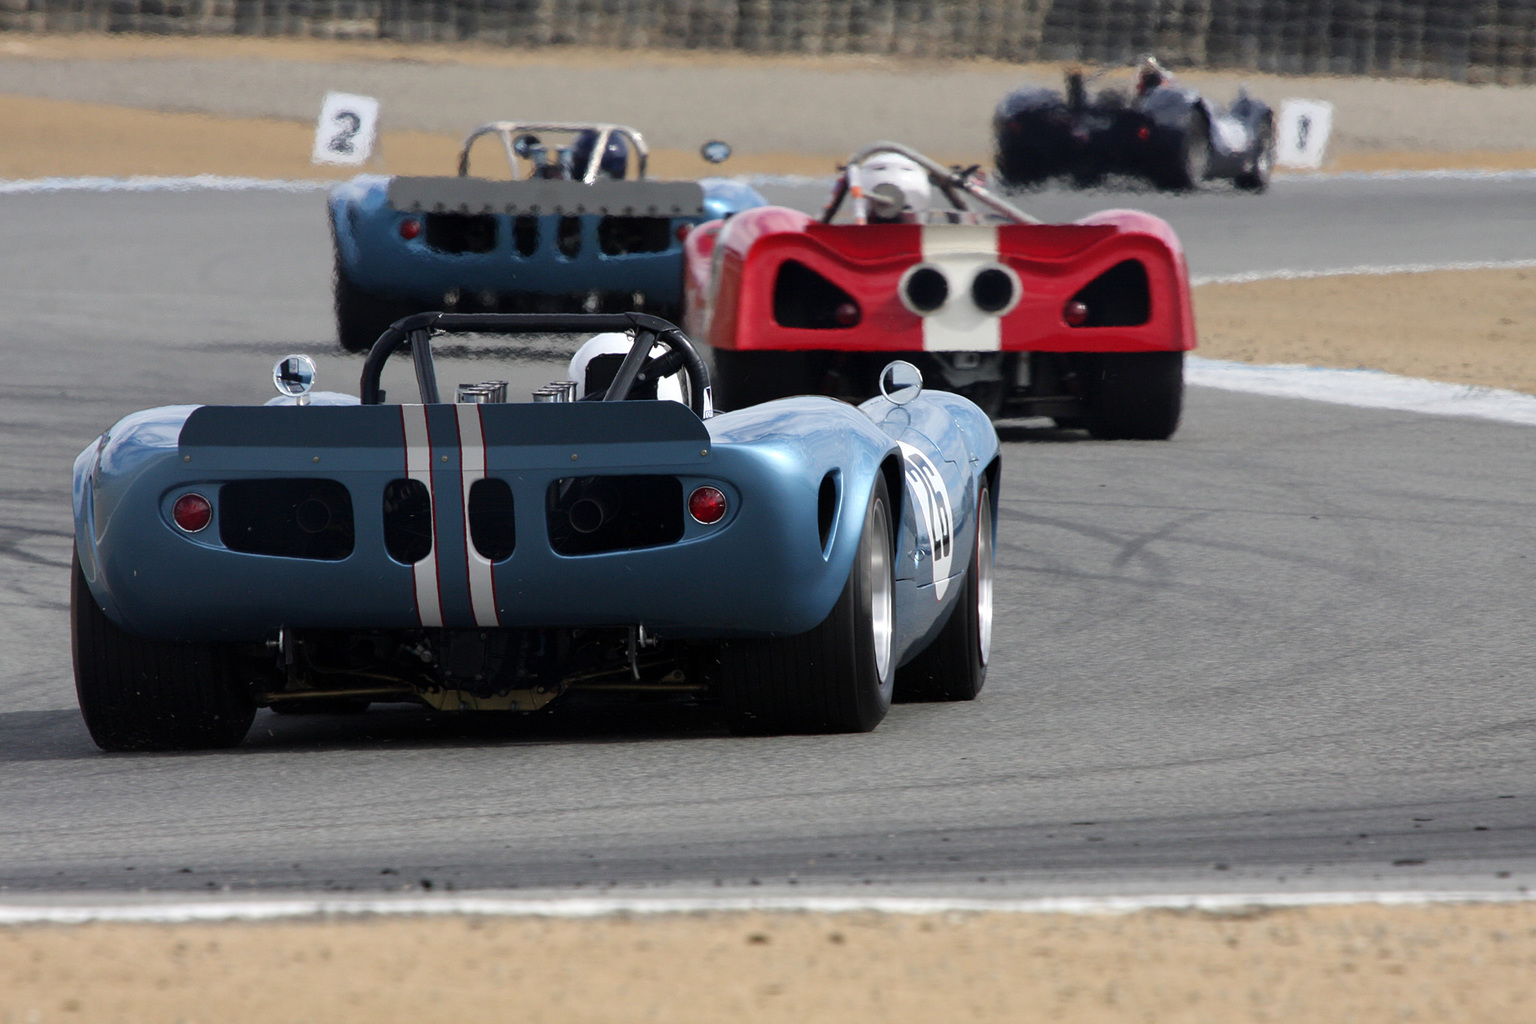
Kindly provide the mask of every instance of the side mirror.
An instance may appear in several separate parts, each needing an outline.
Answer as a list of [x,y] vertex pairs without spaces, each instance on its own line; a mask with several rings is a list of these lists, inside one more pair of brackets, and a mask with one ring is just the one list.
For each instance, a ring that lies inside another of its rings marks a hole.
[[513,141],[512,147],[515,154],[521,158],[528,159],[534,150],[540,146],[540,141],[538,137],[530,133],[519,134]]
[[295,398],[298,405],[309,405],[309,394],[313,387],[316,374],[315,362],[308,355],[297,354],[287,356],[277,362],[273,370],[273,384],[280,395]]
[[703,144],[700,150],[700,154],[705,161],[714,164],[721,164],[730,157],[733,151],[729,144],[720,140],[712,140]]
[[920,370],[912,364],[903,360],[897,360],[888,364],[881,373],[879,380],[881,392],[887,400],[897,405],[908,404],[920,395],[923,389],[923,379]]

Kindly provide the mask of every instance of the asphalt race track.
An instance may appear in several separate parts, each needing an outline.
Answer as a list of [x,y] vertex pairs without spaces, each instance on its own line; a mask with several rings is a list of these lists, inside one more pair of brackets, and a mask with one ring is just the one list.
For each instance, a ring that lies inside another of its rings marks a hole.
[[[353,390],[360,364],[331,341],[328,242],[320,193],[200,192],[2,195],[0,445],[0,880],[9,892],[239,889],[588,889],[610,885],[763,892],[860,885],[859,893],[1012,893],[1451,888],[1504,892],[1536,883],[1536,633],[1529,611],[1536,586],[1536,448],[1530,428],[1191,389],[1183,427],[1171,443],[1101,443],[1038,429],[1006,426],[996,636],[987,690],[971,705],[900,705],[872,735],[738,740],[701,708],[582,708],[515,723],[389,709],[351,717],[259,717],[245,746],[229,753],[105,756],[91,744],[73,702],[68,623],[69,469],[74,455],[121,414],[158,403],[264,401],[273,360],[296,349],[318,356],[322,387]],[[1536,259],[1536,177],[1339,181],[1278,184],[1267,197],[1034,194],[1023,202],[1049,218],[1109,205],[1139,205],[1170,217],[1185,239],[1196,275],[1386,264]],[[518,380],[537,384],[562,374],[555,363],[516,365]]]

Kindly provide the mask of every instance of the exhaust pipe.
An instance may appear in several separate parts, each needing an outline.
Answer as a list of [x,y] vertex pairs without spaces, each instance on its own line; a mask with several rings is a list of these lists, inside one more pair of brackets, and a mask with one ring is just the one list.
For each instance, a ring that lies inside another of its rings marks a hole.
[[[1016,273],[1009,267],[996,262],[983,265],[970,276],[969,286],[964,292],[975,309],[986,315],[1001,317],[1012,311],[1022,297],[1022,285]],[[926,317],[938,313],[949,304],[955,291],[949,275],[943,267],[930,263],[921,263],[908,269],[898,283],[898,295],[904,306],[915,315]]]

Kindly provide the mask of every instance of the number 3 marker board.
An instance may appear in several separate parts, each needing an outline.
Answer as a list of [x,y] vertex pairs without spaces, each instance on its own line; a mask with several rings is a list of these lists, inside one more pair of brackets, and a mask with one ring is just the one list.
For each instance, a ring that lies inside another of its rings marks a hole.
[[328,92],[324,99],[317,125],[312,162],[349,165],[361,165],[367,162],[375,145],[379,108],[379,102],[372,97],[333,92]]
[[1333,120],[1333,105],[1325,101],[1287,99],[1281,103],[1276,136],[1276,162],[1282,166],[1314,170],[1321,167]]

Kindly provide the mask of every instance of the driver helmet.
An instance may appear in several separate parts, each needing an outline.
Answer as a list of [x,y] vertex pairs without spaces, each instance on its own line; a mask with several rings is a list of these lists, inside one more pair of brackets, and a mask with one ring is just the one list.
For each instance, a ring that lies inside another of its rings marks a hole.
[[898,213],[881,215],[872,208],[870,219],[877,222],[892,222],[915,221],[931,207],[932,189],[927,171],[910,158],[894,153],[880,153],[866,160],[860,168],[861,182],[864,194],[869,197],[879,192],[901,199],[903,209]]
[[1166,69],[1162,67],[1155,57],[1149,56],[1142,59],[1138,72],[1136,90],[1138,97],[1143,96],[1161,86],[1171,78]]
[[[568,365],[568,379],[577,383],[577,399],[585,397],[591,391],[605,390],[633,345],[633,340],[628,334],[620,332],[608,332],[595,335],[582,344]],[[654,382],[655,398],[687,404],[679,372]],[[638,385],[631,397],[652,397],[644,385]],[[666,353],[666,347],[657,344],[650,354],[653,359]]]
[[[622,134],[615,132],[609,135],[608,141],[600,157],[599,174],[618,180],[625,178],[629,152],[629,147]],[[595,129],[583,129],[570,147],[572,176],[577,180],[584,180],[601,132]]]

